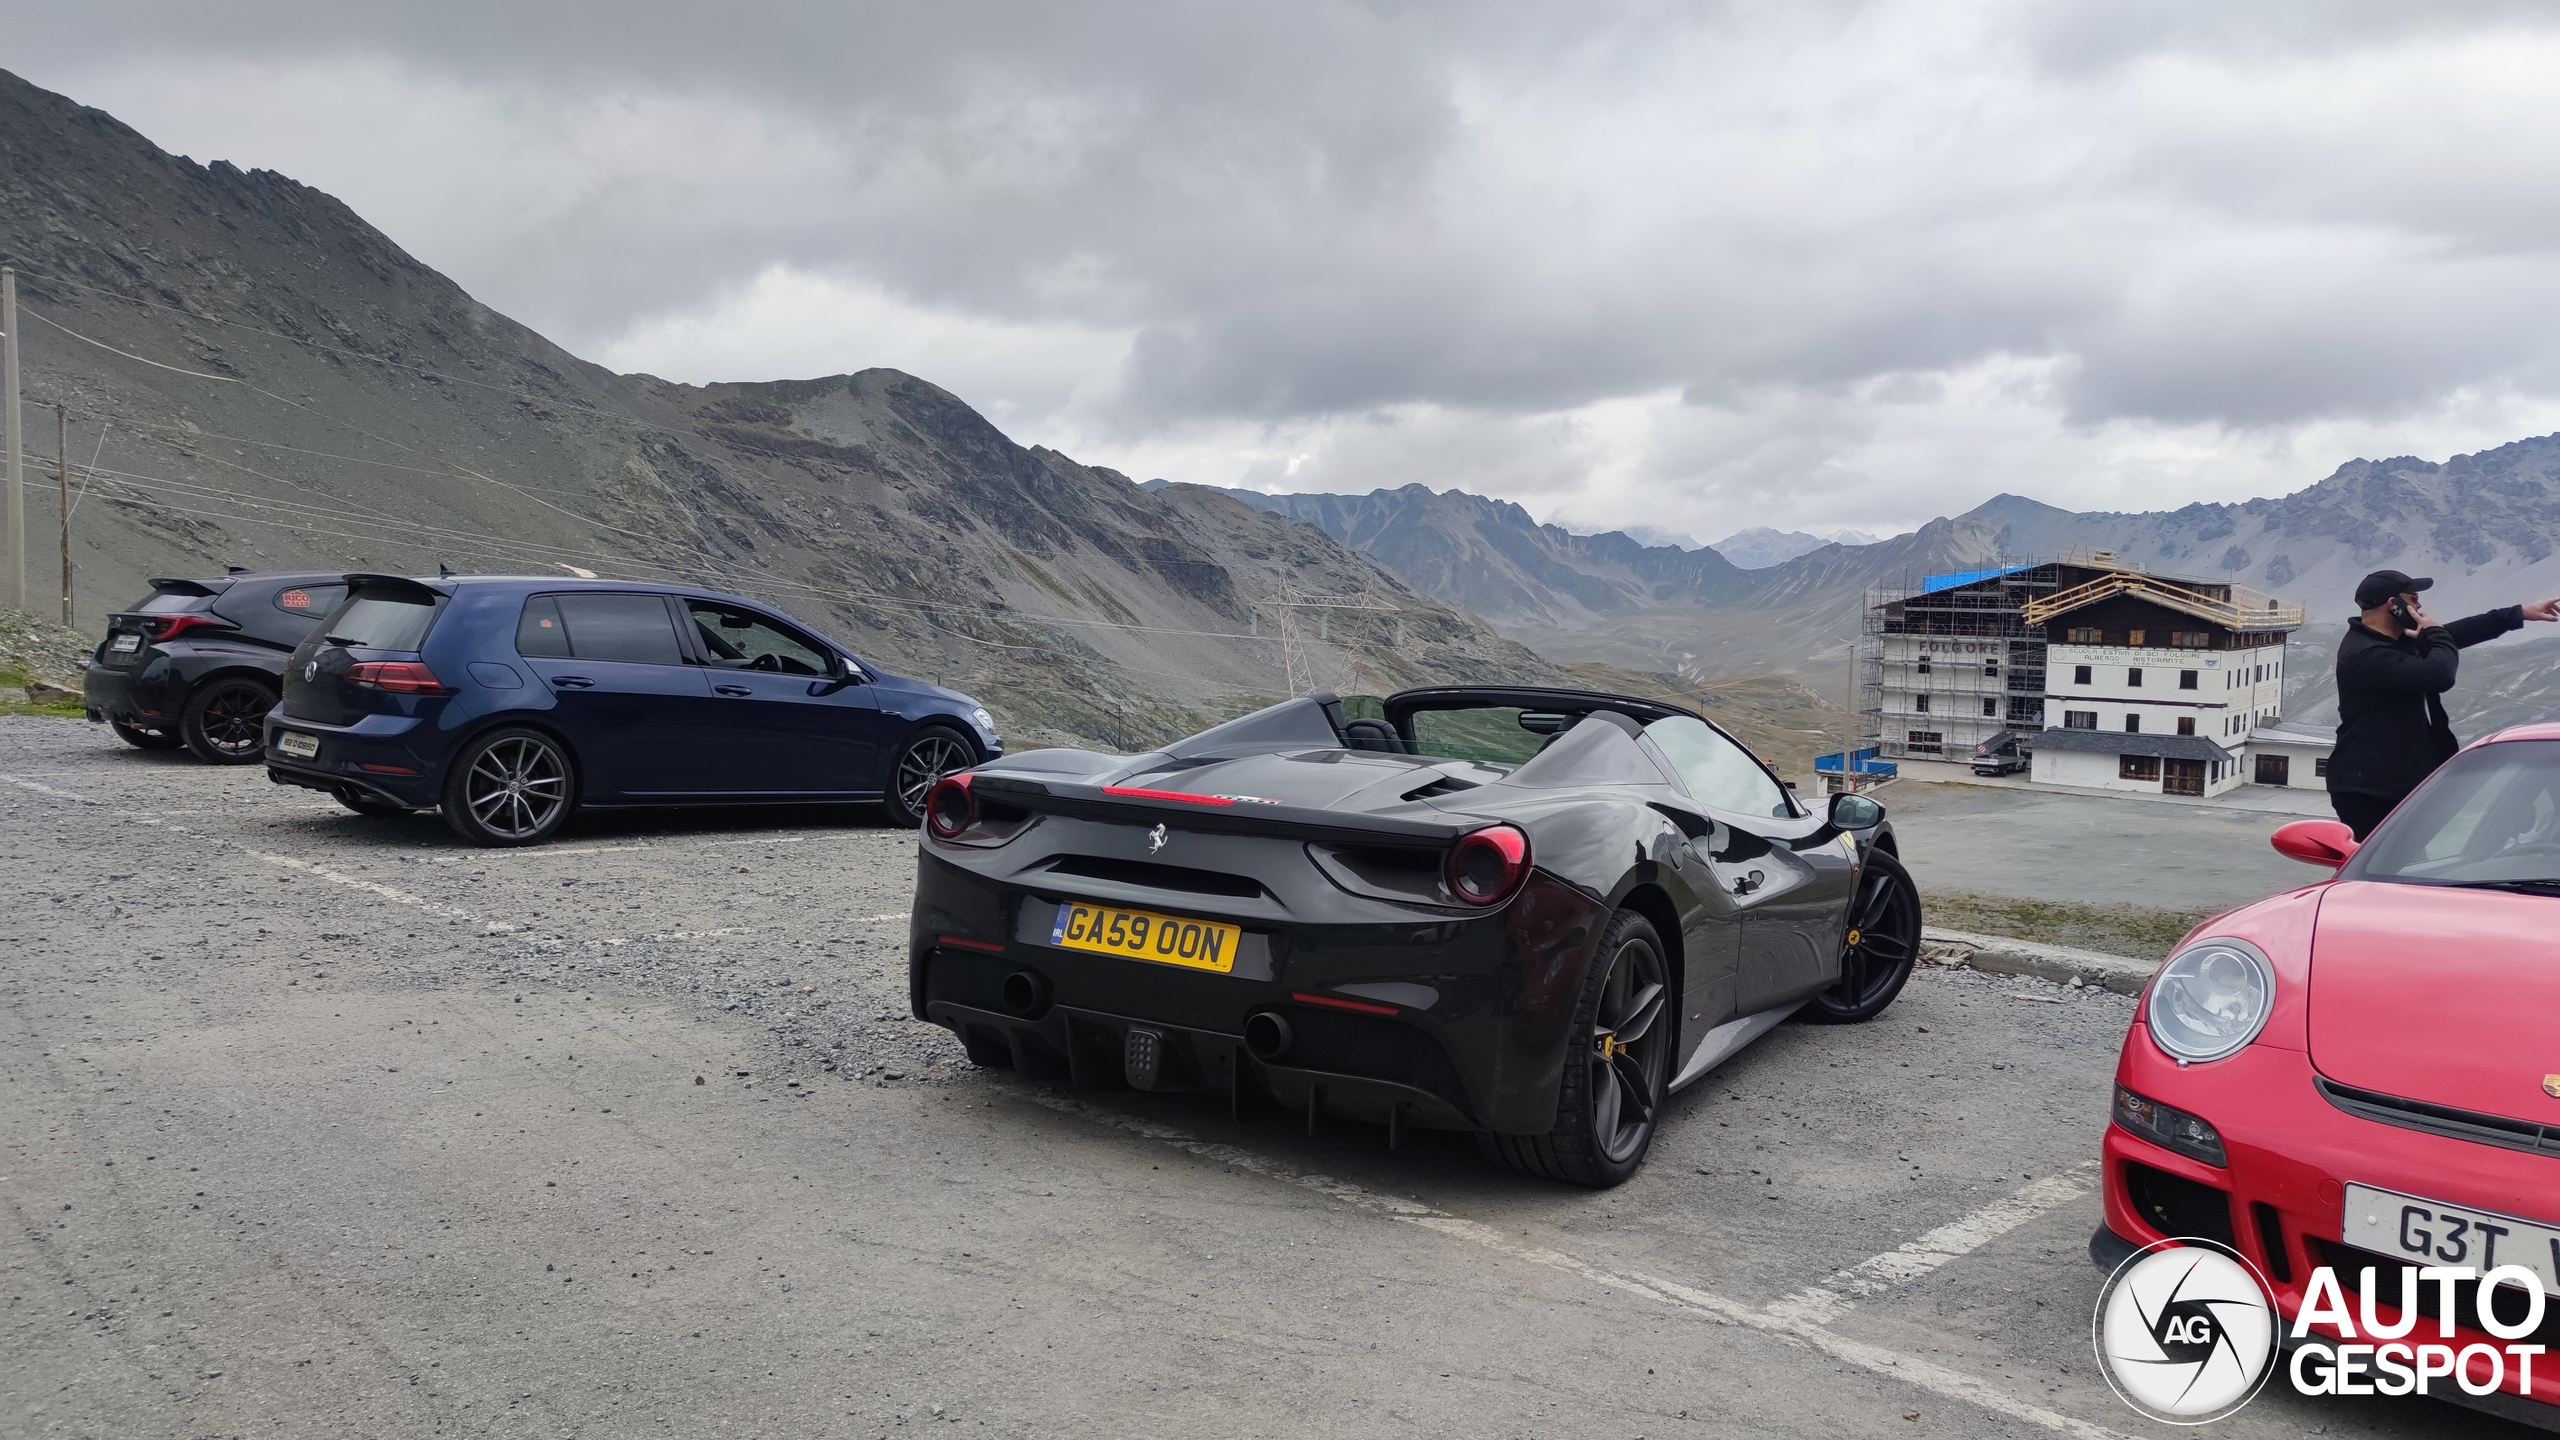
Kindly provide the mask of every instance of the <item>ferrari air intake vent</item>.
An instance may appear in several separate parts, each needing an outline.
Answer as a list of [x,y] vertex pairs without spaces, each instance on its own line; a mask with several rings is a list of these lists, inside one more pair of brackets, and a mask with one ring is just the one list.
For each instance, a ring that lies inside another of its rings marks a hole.
[[1251,878],[1219,872],[1108,857],[1068,855],[1049,862],[1048,873],[1084,877],[1161,890],[1241,898],[1261,898],[1265,888]]

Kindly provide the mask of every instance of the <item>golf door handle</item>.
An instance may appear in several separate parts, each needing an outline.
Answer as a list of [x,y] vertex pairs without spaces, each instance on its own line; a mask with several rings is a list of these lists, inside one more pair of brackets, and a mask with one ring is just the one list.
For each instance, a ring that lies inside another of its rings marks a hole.
[[576,689],[592,688],[595,682],[590,678],[578,676],[558,676],[552,678],[551,683],[555,688]]
[[719,684],[713,686],[715,693],[726,696],[737,697],[751,697],[754,693],[751,687],[728,684]]

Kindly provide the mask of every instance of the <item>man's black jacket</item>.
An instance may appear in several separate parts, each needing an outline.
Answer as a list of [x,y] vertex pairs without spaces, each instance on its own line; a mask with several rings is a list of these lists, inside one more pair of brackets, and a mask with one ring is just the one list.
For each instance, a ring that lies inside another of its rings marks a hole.
[[2394,640],[2352,620],[2338,652],[2336,669],[2340,723],[2327,777],[2327,790],[2399,800],[2460,748],[2440,698],[2456,682],[2459,650],[2522,627],[2521,606],[2508,606]]

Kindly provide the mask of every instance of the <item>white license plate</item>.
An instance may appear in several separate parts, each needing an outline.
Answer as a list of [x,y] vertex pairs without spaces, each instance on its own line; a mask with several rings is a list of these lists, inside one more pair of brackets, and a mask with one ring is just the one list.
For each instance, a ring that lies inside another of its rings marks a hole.
[[112,637],[109,647],[111,653],[126,654],[138,652],[142,643],[142,636],[132,633],[123,633]]
[[277,748],[280,753],[291,757],[308,759],[317,757],[321,745],[316,737],[296,732],[284,732],[278,737]]
[[2482,1272],[2500,1265],[2520,1265],[2536,1273],[2545,1292],[2560,1297],[2560,1226],[2352,1184],[2346,1186],[2341,1236],[2350,1245],[2419,1265],[2466,1266]]

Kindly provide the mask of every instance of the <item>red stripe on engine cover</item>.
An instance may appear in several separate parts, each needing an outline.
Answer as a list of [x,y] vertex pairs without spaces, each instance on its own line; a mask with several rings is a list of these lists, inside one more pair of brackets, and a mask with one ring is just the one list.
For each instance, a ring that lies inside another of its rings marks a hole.
[[1291,999],[1298,1002],[1371,1014],[1394,1016],[1400,1013],[1396,1006],[1301,992],[1292,992]]
[[1231,806],[1238,802],[1233,797],[1192,794],[1159,789],[1135,787],[1103,786],[1103,794],[1119,797],[1170,801],[1213,806]]

